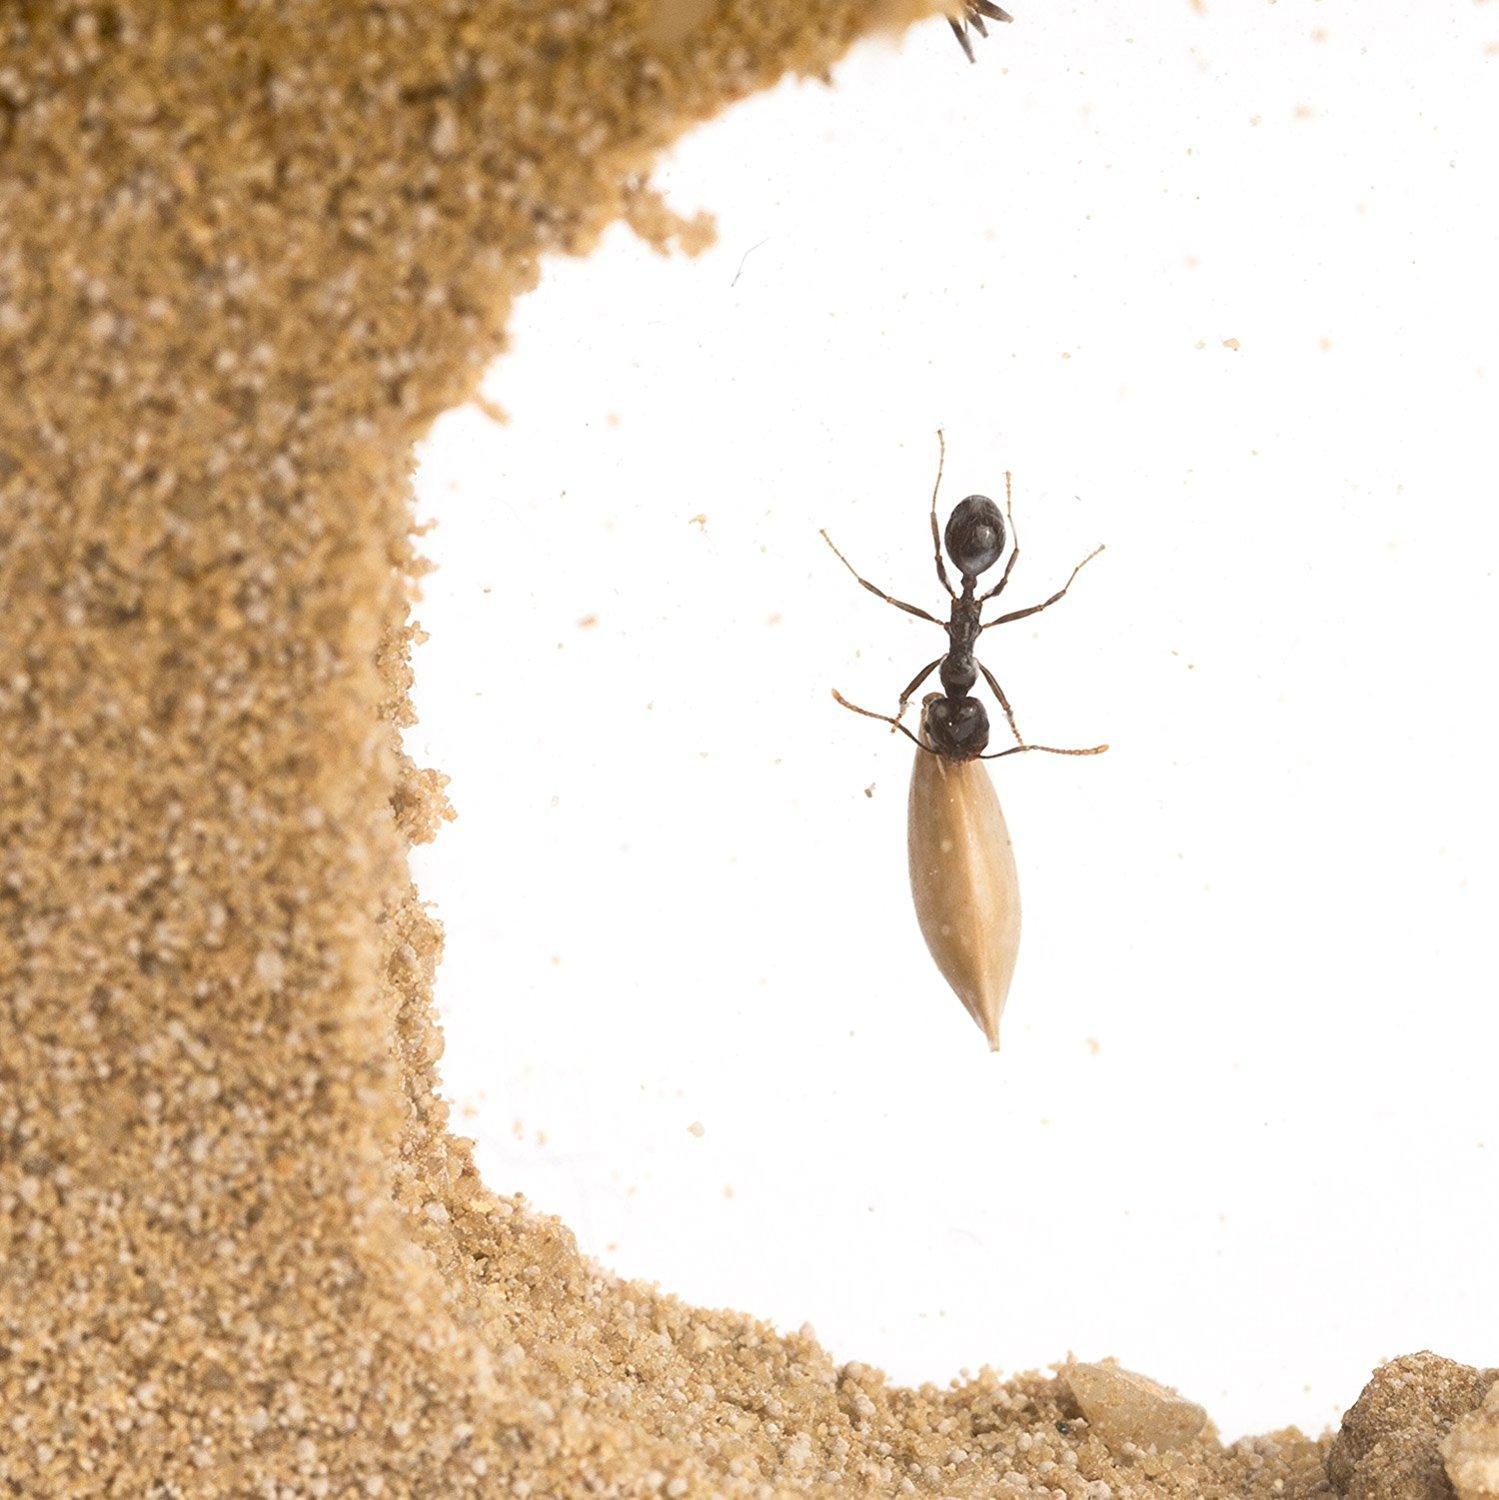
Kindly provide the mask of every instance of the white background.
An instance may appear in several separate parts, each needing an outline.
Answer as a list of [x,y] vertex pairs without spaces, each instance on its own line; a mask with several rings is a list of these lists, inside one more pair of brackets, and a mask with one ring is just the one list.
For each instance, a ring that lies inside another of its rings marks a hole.
[[[1016,0],[1019,16],[966,65],[941,21],[858,51],[827,88],[789,84],[691,136],[660,179],[678,207],[716,211],[721,245],[695,262],[659,258],[619,229],[589,261],[552,264],[485,388],[514,418],[502,429],[470,407],[443,420],[422,457],[422,511],[434,519],[412,750],[450,773],[460,818],[416,864],[447,928],[445,1077],[491,1184],[563,1216],[587,1253],[701,1303],[745,1307],[912,1381],[1112,1354],[1205,1402],[1226,1433],[1333,1422],[1380,1358],[1420,1348],[1499,1363],[1499,1306],[1491,1291],[1499,1162],[1494,725],[1499,397],[1499,5],[1343,0],[1073,7]],[[946,503],[1014,477],[1022,548],[1011,607],[1043,598],[1099,540],[1109,546],[1058,608],[983,641],[1029,736],[1115,748],[1091,762],[1019,756],[994,767],[1021,871],[1026,930],[997,1058],[932,969],[909,907],[904,820],[911,747],[834,706],[829,688],[886,709],[941,636],[862,593],[817,539],[824,524],[863,571],[902,597],[940,607],[925,527],[939,423],[949,435]]]

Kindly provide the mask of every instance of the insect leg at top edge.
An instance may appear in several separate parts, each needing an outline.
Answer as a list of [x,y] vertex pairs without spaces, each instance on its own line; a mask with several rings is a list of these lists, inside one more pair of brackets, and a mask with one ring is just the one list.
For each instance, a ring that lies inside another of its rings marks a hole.
[[969,32],[970,28],[982,37],[987,37],[985,18],[999,22],[1010,23],[1014,18],[990,0],[963,0],[962,16],[948,16],[949,25],[970,63],[977,62]]

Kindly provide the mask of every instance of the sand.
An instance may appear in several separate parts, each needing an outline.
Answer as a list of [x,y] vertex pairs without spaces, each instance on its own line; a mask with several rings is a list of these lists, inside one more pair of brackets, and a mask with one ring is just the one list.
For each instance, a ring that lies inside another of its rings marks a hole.
[[[653,156],[683,129],[792,69],[818,76],[863,28],[933,10],[925,0],[785,0],[529,6],[467,0],[28,4],[0,3],[0,1331],[0,1492],[30,1497],[599,1495],[1300,1496],[1324,1491],[1327,1445],[1291,1432],[1221,1448],[1198,1407],[1106,1368],[908,1391],[742,1314],[701,1312],[586,1262],[563,1227],[485,1189],[435,1087],[440,1040],[430,998],[441,934],[410,885],[405,858],[445,817],[441,777],[402,755],[417,554],[411,523],[411,450],[437,414],[471,396],[543,254],[584,252],[615,218],[662,242],[699,240],[647,187]],[[1412,1397],[1419,1469],[1459,1413]],[[1380,1441],[1346,1452],[1348,1485],[1380,1469]]]

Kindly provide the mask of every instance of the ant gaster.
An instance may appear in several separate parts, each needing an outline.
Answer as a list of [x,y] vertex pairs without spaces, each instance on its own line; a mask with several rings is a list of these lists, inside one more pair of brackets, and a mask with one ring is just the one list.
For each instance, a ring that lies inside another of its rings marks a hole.
[[[950,618],[944,622],[920,607],[895,599],[858,574],[824,530],[821,536],[862,586],[889,604],[947,629],[949,650],[923,667],[902,692],[894,717],[855,706],[835,690],[834,699],[854,712],[889,723],[923,749],[948,760],[992,759],[1032,750],[1071,755],[1101,754],[1106,745],[1074,750],[1026,743],[1019,731],[1013,710],[994,674],[975,656],[975,646],[982,631],[1036,614],[1062,599],[1083,567],[1105,549],[1099,547],[1075,567],[1066,584],[1043,602],[983,622],[982,607],[1005,590],[1020,553],[1013,520],[1010,475],[1006,474],[1007,508],[1003,515],[994,501],[982,495],[968,495],[953,511],[940,534],[935,510],[945,459],[945,439],[939,429],[939,465],[931,503],[930,522],[937,575],[951,599]],[[984,704],[970,693],[981,673],[1004,714],[1016,742],[1011,748],[985,755],[991,726]],[[901,721],[911,697],[935,670],[944,691],[924,698],[920,738]],[[978,577],[996,565],[1006,549],[1007,522],[1011,553],[998,582],[982,596],[976,593]],[[961,578],[961,593],[953,588],[943,557],[943,546]]]

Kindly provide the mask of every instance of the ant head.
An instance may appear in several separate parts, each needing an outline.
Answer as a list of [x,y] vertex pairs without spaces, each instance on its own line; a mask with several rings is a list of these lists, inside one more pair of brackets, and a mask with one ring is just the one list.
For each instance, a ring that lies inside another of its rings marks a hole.
[[939,694],[929,694],[924,698],[921,725],[923,738],[938,755],[950,760],[967,760],[982,754],[989,740],[989,723],[987,713],[981,701],[969,696],[951,697]]
[[1003,552],[1005,541],[1005,528],[1002,513],[994,501],[982,495],[970,495],[959,503],[948,519],[944,536],[946,551],[964,578],[974,578],[995,564]]

